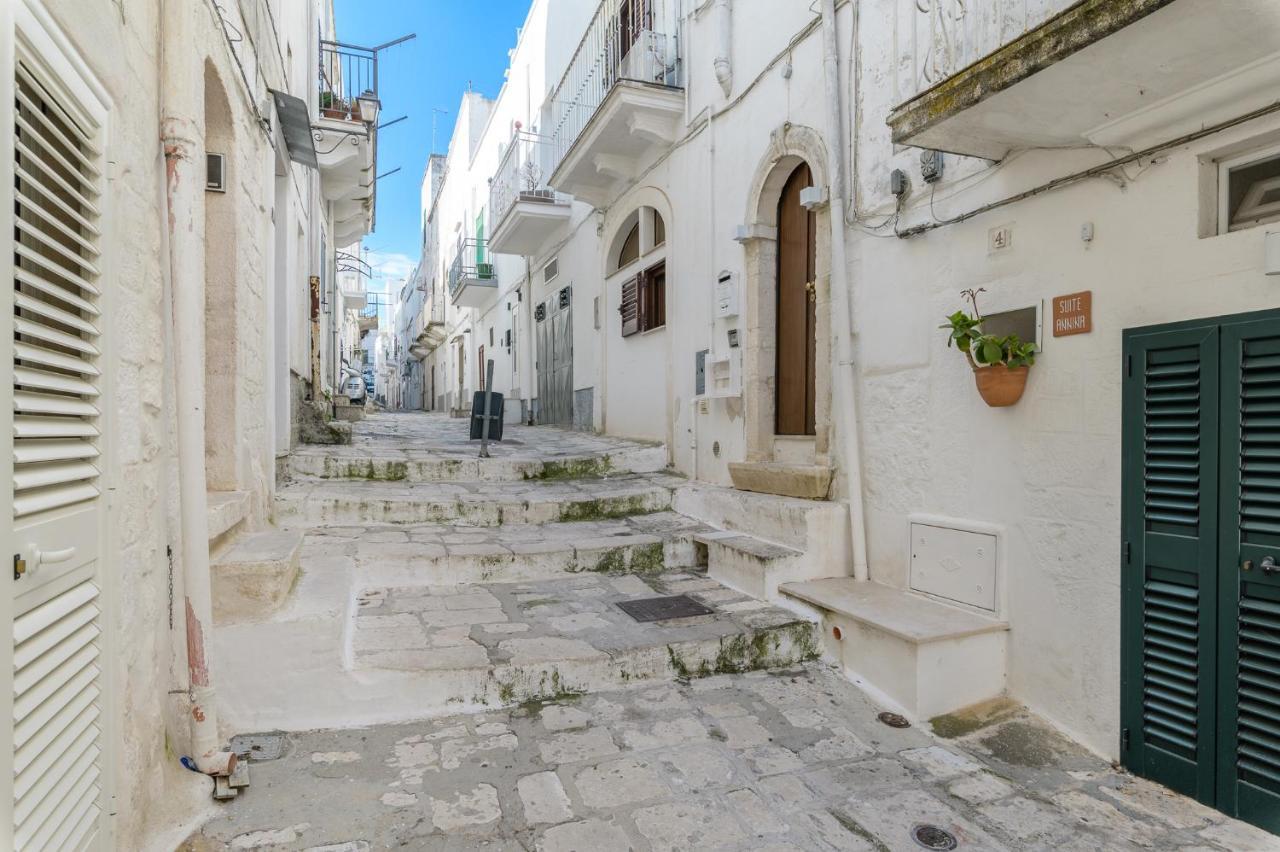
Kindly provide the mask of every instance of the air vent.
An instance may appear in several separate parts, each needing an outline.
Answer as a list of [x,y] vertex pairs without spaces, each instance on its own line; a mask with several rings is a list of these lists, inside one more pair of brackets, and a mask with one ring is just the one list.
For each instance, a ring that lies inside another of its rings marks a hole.
[[558,275],[558,257],[548,262],[543,269],[544,283],[548,283],[555,279]]
[[209,191],[226,192],[226,163],[224,154],[212,153],[206,153],[207,167],[206,189]]

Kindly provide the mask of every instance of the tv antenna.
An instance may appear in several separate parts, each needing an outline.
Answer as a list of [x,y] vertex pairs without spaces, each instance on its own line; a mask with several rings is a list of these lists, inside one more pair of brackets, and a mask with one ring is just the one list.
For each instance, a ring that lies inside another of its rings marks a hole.
[[437,135],[437,121],[438,115],[442,114],[447,115],[449,111],[439,108],[432,108],[432,136],[431,153],[433,154],[437,153],[436,143]]

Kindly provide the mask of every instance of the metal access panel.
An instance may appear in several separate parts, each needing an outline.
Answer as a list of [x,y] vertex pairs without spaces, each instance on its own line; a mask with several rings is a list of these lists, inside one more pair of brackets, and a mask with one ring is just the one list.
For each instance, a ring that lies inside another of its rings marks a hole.
[[914,590],[995,613],[997,606],[997,539],[994,534],[921,523],[911,523],[910,587]]
[[651,622],[708,615],[713,613],[713,610],[687,595],[669,596],[623,601],[618,602],[617,606],[638,622]]
[[573,421],[573,377],[572,302],[562,291],[538,308],[544,316],[537,324],[537,350],[538,424],[571,426]]

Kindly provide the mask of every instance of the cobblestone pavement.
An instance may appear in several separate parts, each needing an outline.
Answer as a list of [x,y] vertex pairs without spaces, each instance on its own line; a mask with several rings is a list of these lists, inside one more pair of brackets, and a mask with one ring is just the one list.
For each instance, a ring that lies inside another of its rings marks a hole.
[[920,727],[899,730],[877,722],[877,709],[857,688],[817,663],[789,671],[712,677],[680,684],[523,705],[514,710],[400,725],[293,735],[285,758],[253,765],[253,784],[185,844],[184,851],[267,849],[342,852],[479,849],[608,852],[612,850],[919,850],[911,831],[924,823],[940,827],[957,838],[959,850],[1228,850],[1246,852],[1280,849],[1280,839],[1243,825],[1149,783],[1124,775],[1069,743],[1017,708],[997,707],[985,718],[969,717],[938,723],[956,739],[938,739]]
[[[352,642],[354,667],[414,670],[492,667],[496,681],[517,701],[530,694],[543,695],[554,684],[554,691],[583,691],[606,672],[621,682],[664,676],[671,664],[695,671],[699,665],[733,671],[794,662],[817,655],[817,640],[812,622],[726,587],[698,572],[670,571],[641,576],[631,573],[608,576],[592,573],[537,582],[364,589],[359,595]],[[684,593],[714,610],[707,615],[640,624],[617,606],[618,602]],[[549,679],[546,685],[516,683],[516,677]],[[659,545],[656,565],[661,566],[662,553]]]
[[[479,445],[469,440],[467,421],[442,414],[418,412],[376,412],[353,424],[352,444],[348,446],[330,446],[303,448],[303,452],[313,452],[336,458],[376,455],[399,455],[411,459],[429,456],[475,459]],[[619,438],[546,426],[530,426],[505,424],[502,442],[490,443],[490,453],[495,458],[554,458],[566,456],[588,456],[654,445]]]

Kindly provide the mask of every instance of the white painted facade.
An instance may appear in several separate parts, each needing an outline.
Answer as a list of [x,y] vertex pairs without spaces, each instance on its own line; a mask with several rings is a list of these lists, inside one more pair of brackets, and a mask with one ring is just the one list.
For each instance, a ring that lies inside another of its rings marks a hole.
[[[971,664],[1096,752],[1115,758],[1119,741],[1119,552],[1121,331],[1126,328],[1280,305],[1275,279],[1263,275],[1265,226],[1217,235],[1217,161],[1273,146],[1280,137],[1280,118],[1268,115],[971,219],[907,238],[896,233],[975,209],[1274,100],[1276,9],[1266,2],[1238,4],[1228,32],[1237,52],[1212,41],[1213,68],[1175,64],[1165,78],[1125,64],[1122,56],[1195,42],[1212,27],[1213,3],[1178,0],[1075,57],[1009,88],[1013,119],[989,103],[964,127],[1006,146],[998,161],[946,154],[941,182],[923,183],[918,148],[893,145],[887,120],[894,109],[1073,6],[1071,0],[868,0],[835,4],[840,128],[834,134],[824,93],[823,32],[816,7],[755,0],[670,3],[662,26],[679,35],[671,76],[680,111],[659,127],[651,105],[636,107],[626,133],[554,150],[541,182],[581,188],[563,224],[528,254],[491,254],[497,285],[476,307],[458,307],[448,295],[448,274],[459,240],[495,226],[485,200],[516,128],[553,137],[554,93],[597,6],[534,0],[498,97],[465,94],[444,166],[424,177],[422,281],[427,293],[444,298],[447,335],[426,348],[424,382],[435,381],[435,407],[463,413],[480,381],[480,357],[495,360],[494,389],[508,394],[508,417],[533,418],[539,410],[535,310],[571,287],[574,428],[663,442],[674,469],[697,480],[731,486],[731,463],[772,463],[834,469],[830,499],[864,501],[865,541],[848,543],[849,527],[832,524],[833,553],[867,552],[870,580],[902,591],[911,587],[911,522],[924,519],[992,535],[999,557],[986,571],[993,616],[1009,622],[1007,646]],[[780,171],[804,159],[821,190],[832,186],[832,151],[841,151],[848,179],[839,254],[830,234],[831,198],[818,206],[818,433],[806,442],[773,436],[770,280]],[[977,396],[968,368],[937,328],[969,287],[984,287],[984,312],[1049,304],[1054,295],[1093,290],[1093,333],[1054,339],[1046,326],[1026,397],[1012,409],[988,409]],[[667,264],[666,326],[623,338],[618,313],[622,281],[660,257]],[[665,222],[666,242],[632,268],[617,270],[616,255],[631,220],[647,206]],[[695,395],[695,357],[702,350],[722,373],[724,394]],[[840,336],[851,332],[857,419],[848,419]],[[888,188],[895,167],[912,182],[900,207]],[[990,251],[990,230],[1001,226],[1013,235],[1008,249]],[[1010,134],[1053,141],[1050,149],[1001,141]],[[856,574],[853,556],[827,565],[832,576]],[[733,314],[717,307],[722,277],[737,306]],[[849,464],[850,428],[855,425],[860,465]],[[853,328],[839,311],[852,298]],[[1134,89],[1099,81],[1135,79]],[[1147,82],[1159,103],[1142,101]]]
[[[317,118],[319,37],[333,39],[336,27],[328,0],[256,0],[240,4],[18,0],[0,8],[0,64],[6,103],[15,104],[15,55],[38,70],[48,115],[75,114],[93,100],[102,132],[80,155],[100,180],[92,234],[106,250],[89,262],[100,297],[98,324],[96,420],[101,439],[92,458],[92,497],[81,491],[80,506],[102,508],[58,534],[58,521],[5,510],[0,535],[7,547],[54,553],[49,533],[78,541],[60,565],[9,579],[0,613],[8,636],[33,600],[80,571],[86,543],[101,531],[96,585],[98,677],[91,686],[100,746],[83,750],[66,789],[50,773],[41,783],[61,797],[71,786],[97,811],[65,810],[38,831],[12,818],[13,785],[5,786],[0,847],[53,848],[76,826],[98,825],[93,848],[172,848],[208,801],[209,781],[181,767],[178,756],[217,763],[225,731],[217,730],[217,672],[208,672],[203,644],[214,627],[209,609],[209,555],[227,533],[265,526],[276,487],[276,459],[293,447],[305,394],[321,397],[333,388],[333,330],[345,311],[336,306],[334,247],[362,226],[359,217],[339,235],[338,216],[317,170],[292,161],[272,90],[302,99],[301,119]],[[31,160],[15,160],[13,109],[0,122],[6,187],[15,187],[14,168],[31,168]],[[319,279],[318,377],[313,375],[310,278]],[[14,283],[4,314],[21,318],[36,290]],[[206,153],[223,154],[222,186],[206,189]],[[59,225],[30,200],[21,218]],[[14,282],[15,248],[5,249],[5,281]],[[5,345],[5,363],[16,366],[26,355]],[[15,447],[6,442],[3,457],[12,461]]]

